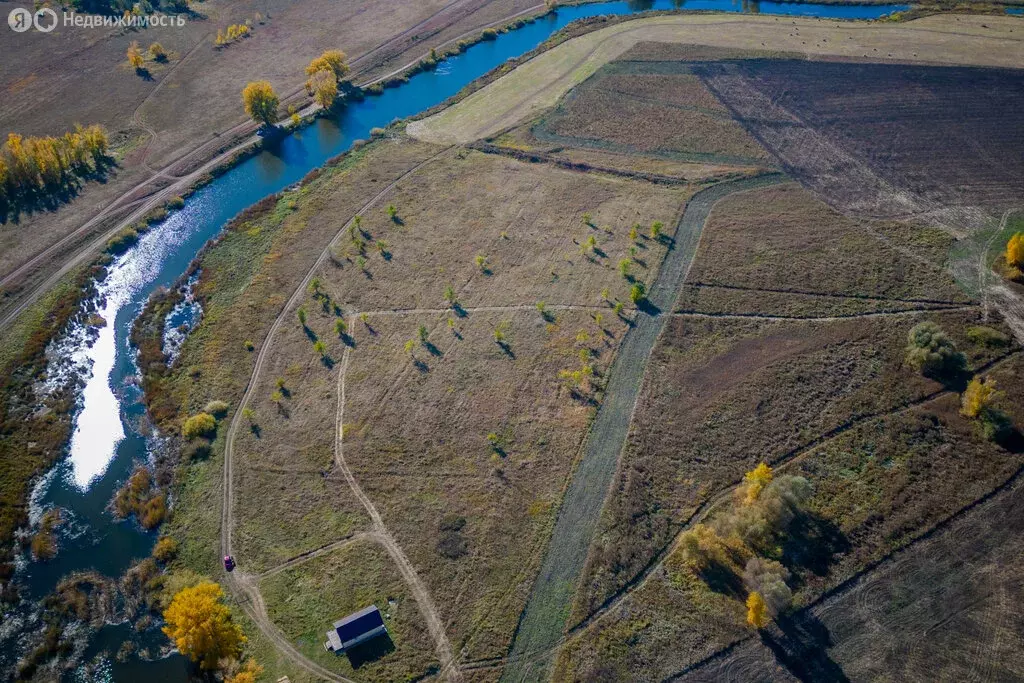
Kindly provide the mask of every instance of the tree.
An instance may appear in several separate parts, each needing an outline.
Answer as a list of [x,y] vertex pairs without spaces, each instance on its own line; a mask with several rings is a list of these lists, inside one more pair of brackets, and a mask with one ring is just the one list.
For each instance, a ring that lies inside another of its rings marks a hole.
[[1011,236],[1006,246],[1005,257],[1007,264],[1019,268],[1024,267],[1024,232],[1018,232]]
[[634,304],[638,304],[646,298],[646,288],[642,282],[638,282],[633,284],[630,290],[630,299]]
[[634,224],[631,228],[629,232],[629,239],[635,242],[639,237],[639,224]]
[[906,360],[909,365],[927,376],[937,377],[962,370],[966,364],[966,358],[957,349],[955,344],[938,325],[930,321],[925,321],[913,327],[908,334],[908,345],[906,351]]
[[772,468],[762,462],[753,470],[746,473],[744,477],[745,485],[745,503],[750,504],[757,500],[764,488],[771,483],[773,476]]
[[481,272],[486,271],[487,267],[487,257],[483,255],[478,254],[474,260],[476,265]]
[[457,303],[457,299],[456,294],[454,289],[451,285],[447,285],[445,289],[443,295],[444,299],[450,306],[454,307]]
[[189,439],[208,436],[212,435],[216,430],[216,421],[214,417],[208,413],[201,412],[186,419],[183,425],[182,432],[185,437]]
[[618,268],[620,273],[624,278],[628,278],[630,274],[631,263],[631,259],[621,259],[618,263]]
[[144,58],[138,41],[132,41],[127,50],[127,56],[129,63],[134,69],[139,70],[143,68],[144,62]]
[[390,219],[395,222],[398,212],[397,207],[393,204],[389,204],[386,210]]
[[238,671],[233,674],[226,675],[224,679],[225,683],[256,683],[259,676],[263,671],[263,667],[256,662],[256,660],[250,658],[245,663]]
[[159,62],[167,62],[167,53],[160,43],[154,42],[148,47],[148,53],[153,60]]
[[248,83],[241,93],[246,113],[255,121],[269,126],[273,124],[279,104],[279,98],[268,81],[256,81]]
[[582,215],[582,221],[584,225],[591,226],[592,224],[592,215],[588,212],[584,212]]
[[659,239],[662,233],[664,227],[662,221],[656,221],[652,223],[650,233],[650,237],[655,240]]
[[307,315],[306,311],[304,307],[300,307],[297,311],[297,317],[301,325],[305,328],[307,321]]
[[970,418],[977,418],[994,403],[997,396],[995,385],[995,380],[990,378],[987,380],[975,377],[969,383],[961,398],[961,415]]
[[743,580],[748,589],[760,595],[766,604],[769,613],[775,616],[787,610],[792,603],[792,592],[786,582],[790,575],[789,571],[777,561],[758,557],[754,557],[746,562],[743,574]]
[[312,74],[307,82],[307,89],[313,96],[315,101],[324,109],[330,109],[334,104],[338,95],[338,88],[337,81],[331,72],[327,71],[318,71]]
[[176,594],[164,614],[166,625],[162,630],[175,644],[178,650],[200,665],[201,669],[210,670],[217,668],[220,660],[238,657],[245,639],[240,627],[232,621],[230,610],[222,603],[223,593],[219,585],[208,580],[195,586],[183,589]]
[[421,344],[425,345],[427,342],[429,334],[428,328],[424,325],[420,325],[417,330],[417,336]]
[[766,603],[760,593],[755,591],[750,593],[746,601],[747,610],[747,624],[757,629],[762,629],[769,623],[769,615]]
[[335,332],[339,337],[345,334],[347,330],[347,325],[343,319],[337,319],[334,326]]
[[336,82],[344,77],[349,71],[345,53],[339,50],[328,50],[323,52],[320,56],[314,59],[306,68],[306,75],[312,76],[320,72],[325,72],[332,76]]
[[324,356],[326,352],[326,346],[322,341],[318,339],[314,344],[314,350],[319,356]]

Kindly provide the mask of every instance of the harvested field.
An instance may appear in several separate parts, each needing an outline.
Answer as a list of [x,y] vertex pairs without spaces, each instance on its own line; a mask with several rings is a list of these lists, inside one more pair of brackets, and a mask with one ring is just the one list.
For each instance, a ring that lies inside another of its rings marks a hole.
[[535,116],[556,104],[564,94],[640,42],[708,45],[745,50],[798,53],[817,58],[832,57],[858,59],[870,55],[873,60],[887,62],[919,62],[1015,68],[1024,62],[1024,39],[1011,32],[1019,23],[1014,17],[995,17],[936,15],[904,23],[859,23],[797,18],[780,21],[779,17],[759,16],[729,17],[703,15],[652,17],[623,22],[573,39],[546,51],[448,109],[409,126],[409,133],[427,140],[441,142],[467,142],[492,135]]
[[[902,216],[908,214],[928,214],[937,209],[953,209],[953,229],[978,227],[961,208],[982,207],[997,213],[1022,202],[1024,188],[1024,70],[875,64],[813,63],[802,60],[746,61],[724,65],[709,63],[698,68],[707,84],[729,107],[745,127],[778,158],[789,173],[842,210],[866,216]],[[837,90],[838,81],[849,86]]]
[[623,154],[638,154],[678,161],[715,164],[770,166],[767,152],[734,121],[728,111],[691,71],[690,64],[674,63],[655,69],[648,64],[636,64],[625,62],[608,65],[568,94],[551,113],[547,114],[531,130],[541,142],[574,147],[586,147]]
[[952,239],[939,229],[892,222],[885,223],[849,218],[827,206],[797,184],[790,184],[735,195],[718,204],[709,220],[688,281],[692,284],[774,292],[794,292],[876,300],[899,300],[938,304],[965,304],[968,300],[944,268]]

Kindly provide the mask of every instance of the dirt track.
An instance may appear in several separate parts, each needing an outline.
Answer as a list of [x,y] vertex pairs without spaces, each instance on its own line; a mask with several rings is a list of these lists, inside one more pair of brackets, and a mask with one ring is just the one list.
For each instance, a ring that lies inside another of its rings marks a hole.
[[541,677],[543,664],[527,663],[523,656],[547,649],[560,640],[606,496],[617,468],[618,458],[626,439],[650,353],[669,316],[662,313],[670,311],[694,256],[703,226],[715,203],[727,195],[783,181],[784,176],[767,175],[716,185],[693,196],[685,209],[673,244],[651,289],[648,306],[642,308],[622,343],[611,368],[602,404],[589,433],[580,462],[569,484],[541,569],[519,623],[503,679],[511,681],[532,680]]

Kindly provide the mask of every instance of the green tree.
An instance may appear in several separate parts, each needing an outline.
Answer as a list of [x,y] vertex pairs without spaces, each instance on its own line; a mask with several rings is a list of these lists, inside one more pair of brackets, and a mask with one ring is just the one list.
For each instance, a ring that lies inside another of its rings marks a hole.
[[924,375],[936,377],[958,372],[966,366],[966,357],[958,351],[955,344],[938,325],[930,321],[925,321],[913,327],[908,334],[908,344],[906,350],[906,362]]

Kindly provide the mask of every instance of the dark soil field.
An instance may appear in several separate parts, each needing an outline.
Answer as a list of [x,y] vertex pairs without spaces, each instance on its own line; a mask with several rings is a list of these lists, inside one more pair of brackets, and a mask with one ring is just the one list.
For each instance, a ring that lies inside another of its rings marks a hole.
[[733,121],[728,111],[694,74],[689,64],[679,63],[657,64],[620,62],[609,65],[569,93],[558,107],[532,128],[533,134],[542,142],[698,163],[769,167],[770,163],[767,153]]
[[866,216],[926,215],[936,210],[981,207],[997,213],[1020,203],[1024,188],[1024,70],[812,62],[801,60],[747,60],[726,64],[709,63],[698,70],[705,82],[725,103],[745,128],[770,150],[788,172],[841,209]]

